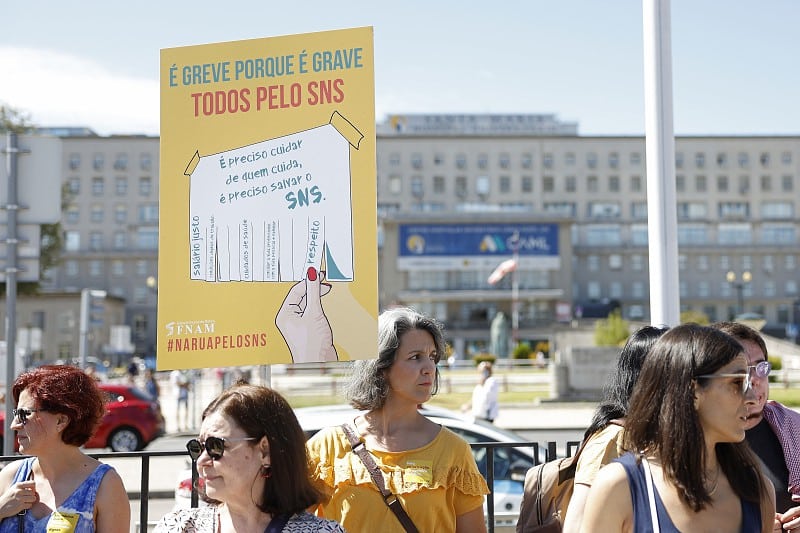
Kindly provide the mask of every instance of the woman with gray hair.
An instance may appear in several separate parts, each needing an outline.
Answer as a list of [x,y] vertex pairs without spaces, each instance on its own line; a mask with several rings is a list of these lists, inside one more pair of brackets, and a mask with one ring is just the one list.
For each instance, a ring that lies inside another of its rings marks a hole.
[[376,359],[354,362],[351,380],[346,393],[351,404],[362,412],[351,423],[322,430],[308,442],[312,478],[326,497],[316,512],[322,516],[338,521],[348,532],[369,531],[432,531],[485,532],[483,501],[489,491],[466,442],[448,429],[432,422],[419,413],[418,407],[429,400],[438,388],[438,363],[446,347],[441,327],[436,321],[407,308],[392,308],[379,316],[379,353]]

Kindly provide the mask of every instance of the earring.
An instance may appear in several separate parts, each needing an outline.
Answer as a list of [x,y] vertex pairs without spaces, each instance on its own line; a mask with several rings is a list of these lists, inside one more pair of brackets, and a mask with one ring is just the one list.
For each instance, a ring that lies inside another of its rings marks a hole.
[[259,471],[259,475],[260,477],[265,479],[270,478],[272,473],[271,466],[270,464],[265,464],[260,467]]

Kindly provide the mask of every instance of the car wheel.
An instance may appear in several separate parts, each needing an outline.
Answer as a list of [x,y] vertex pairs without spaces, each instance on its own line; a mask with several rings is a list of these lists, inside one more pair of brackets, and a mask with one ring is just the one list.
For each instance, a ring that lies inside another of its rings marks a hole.
[[141,450],[143,447],[143,440],[139,433],[135,429],[128,427],[122,427],[115,430],[109,437],[108,444],[111,449],[116,452],[132,452]]

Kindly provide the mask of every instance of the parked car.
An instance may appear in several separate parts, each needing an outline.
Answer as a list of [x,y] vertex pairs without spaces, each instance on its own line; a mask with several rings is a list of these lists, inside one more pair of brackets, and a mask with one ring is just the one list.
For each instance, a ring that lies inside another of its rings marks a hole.
[[[106,412],[96,432],[84,446],[86,448],[109,448],[117,452],[128,452],[142,450],[154,440],[165,433],[165,422],[159,405],[155,402],[143,391],[131,385],[110,383],[99,383],[99,387],[107,397]],[[4,428],[4,413],[0,411],[0,439],[2,439]]]
[[[494,448],[494,503],[496,523],[516,522],[523,493],[524,478],[527,471],[534,463],[534,453],[531,445],[517,448]],[[474,419],[446,409],[423,407],[420,412],[434,422],[445,426],[471,443],[480,442],[526,442],[521,436],[488,423]],[[360,412],[347,405],[333,405],[295,409],[295,414],[308,439],[324,427],[341,424],[353,420]],[[175,492],[176,508],[190,508],[191,484],[191,464],[179,474]],[[476,448],[473,452],[480,471],[486,477],[486,448]],[[198,486],[201,506],[204,503],[202,477]]]

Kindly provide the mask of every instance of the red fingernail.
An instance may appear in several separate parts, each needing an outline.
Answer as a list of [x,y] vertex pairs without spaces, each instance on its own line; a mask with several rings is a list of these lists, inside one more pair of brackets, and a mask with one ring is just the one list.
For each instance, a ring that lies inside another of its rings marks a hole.
[[316,281],[317,277],[317,272],[315,268],[313,267],[309,267],[307,271],[307,279],[311,281]]

